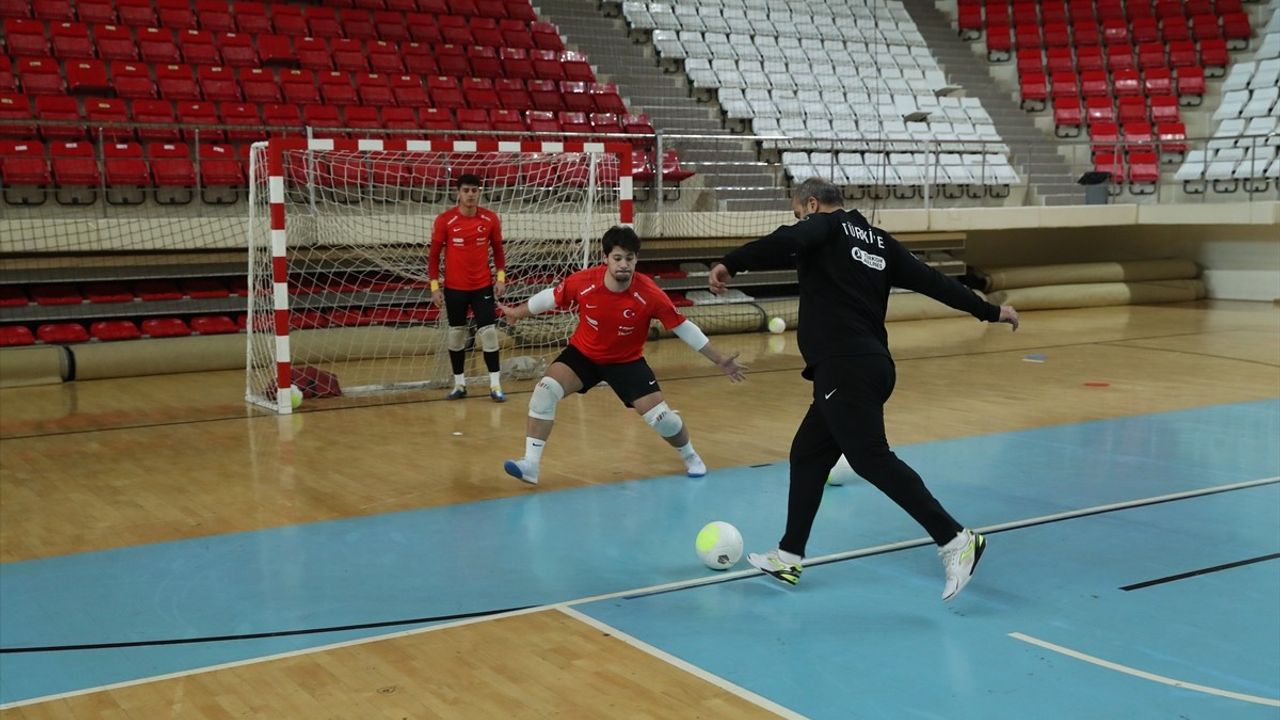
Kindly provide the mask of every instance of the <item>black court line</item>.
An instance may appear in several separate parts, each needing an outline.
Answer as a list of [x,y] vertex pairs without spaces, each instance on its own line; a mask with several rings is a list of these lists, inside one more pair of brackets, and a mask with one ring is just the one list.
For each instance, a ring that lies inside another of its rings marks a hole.
[[[1156,498],[1147,502],[1089,511],[1070,512],[1066,516],[1040,520],[1029,520],[994,529],[980,530],[981,534],[988,536],[1022,529],[1122,511],[1199,498],[1271,485],[1280,484],[1280,478],[1244,487],[1231,487],[1220,489],[1208,489],[1195,495],[1169,498]],[[926,537],[913,540],[908,540],[843,557],[838,557],[805,562],[803,567],[808,568],[884,555],[934,544],[932,539]],[[622,596],[626,600],[640,599],[684,590],[758,578],[760,573],[748,572],[721,579],[710,578],[695,585],[668,588],[647,592],[643,591]],[[1278,553],[1273,555],[1236,564],[1245,564],[1280,557]],[[1222,566],[1193,573],[1198,574],[1232,566]],[[1149,583],[1164,582],[1170,580],[1160,580]],[[1132,585],[1121,589],[1132,589]],[[1181,579],[1180,575],[1172,579]]]
[[1190,578],[1198,576],[1272,560],[1280,558],[1280,552],[1239,561],[1208,567],[1124,586],[1119,588],[1124,591],[1131,591]]
[[[242,420],[256,420],[280,417],[267,411],[250,408],[243,414],[124,425],[76,430],[64,430],[0,436],[0,442],[18,440],[130,430]],[[1009,348],[967,352],[894,358],[895,363],[900,364],[909,362],[1011,353],[1102,345],[1111,345],[1123,342],[1209,335],[1214,332],[1194,332],[1150,336],[1047,345],[1024,348]],[[313,407],[300,414],[374,409],[386,406],[447,401],[442,397],[383,401],[366,405],[351,405],[335,407]],[[678,376],[662,379],[663,383],[722,377],[718,374],[707,373]],[[748,371],[748,376],[801,371],[804,365],[792,367]],[[531,389],[509,392],[508,397],[531,394]],[[1132,346],[1139,349],[1156,349],[1139,346]],[[1220,358],[1228,360],[1236,358]]]
[[414,625],[489,616],[526,610],[534,605],[523,606],[437,616],[346,625],[245,634],[168,639],[146,640],[104,643],[0,648],[0,654],[16,654],[108,649],[177,645],[235,641],[318,634],[355,630],[371,629]]
[[[207,643],[319,634],[350,630],[371,629],[413,625],[498,615],[536,608],[550,609],[560,604],[578,604],[581,600],[540,604],[428,617],[303,629],[245,634],[103,643],[0,648],[0,654],[12,654],[145,647]],[[1266,486],[1280,483],[1280,478],[1247,486],[1205,490],[1191,496],[1153,499],[1148,502],[1090,511],[1081,511],[1061,517],[1018,522],[1012,525],[981,531],[988,535],[1108,513]],[[696,583],[652,591],[613,596],[628,600],[760,577],[760,573],[740,571],[737,575],[721,579],[709,578]],[[814,561],[805,565],[811,567],[882,555],[932,544],[930,538],[921,538],[845,557]],[[1273,555],[1236,564],[1242,564],[1280,557],[1280,552]]]

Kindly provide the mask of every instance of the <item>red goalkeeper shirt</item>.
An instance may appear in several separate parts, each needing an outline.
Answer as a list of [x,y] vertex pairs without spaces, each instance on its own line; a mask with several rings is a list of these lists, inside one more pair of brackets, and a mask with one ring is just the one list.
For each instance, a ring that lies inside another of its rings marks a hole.
[[656,318],[669,330],[685,321],[685,317],[677,310],[671,300],[649,276],[634,272],[629,288],[621,292],[611,291],[605,284],[606,265],[600,265],[579,271],[566,278],[553,290],[557,307],[567,310],[576,304],[579,315],[579,323],[569,342],[592,361],[601,364],[613,364],[630,362],[641,358],[651,319]]
[[456,206],[437,216],[433,227],[428,262],[428,277],[432,280],[439,280],[439,260],[443,249],[446,270],[443,285],[448,289],[465,291],[483,289],[493,283],[490,267],[490,247],[492,250],[495,270],[506,270],[500,218],[496,214],[480,206],[473,217],[463,216]]

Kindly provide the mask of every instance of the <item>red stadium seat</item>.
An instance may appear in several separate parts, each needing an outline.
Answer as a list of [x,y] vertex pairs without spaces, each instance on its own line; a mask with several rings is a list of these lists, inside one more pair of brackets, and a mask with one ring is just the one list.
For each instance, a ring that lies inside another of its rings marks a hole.
[[201,335],[226,334],[239,332],[236,324],[230,317],[221,315],[194,316],[190,321],[190,329],[194,332]]
[[360,40],[349,38],[336,38],[331,41],[332,56],[336,69],[350,73],[368,71],[368,60],[365,55]]
[[502,66],[496,50],[491,47],[483,47],[477,46],[466,49],[467,59],[475,76],[485,78],[494,78],[501,77],[503,73]]
[[76,12],[80,21],[91,24],[116,24],[120,21],[114,4],[111,0],[76,0]]
[[1157,96],[1150,98],[1150,120],[1154,123],[1164,123],[1171,122],[1176,123],[1181,121],[1178,98],[1171,96]]
[[41,325],[37,328],[36,335],[41,342],[51,344],[72,344],[90,341],[90,337],[84,327],[77,323],[50,323]]
[[552,50],[558,52],[565,49],[558,30],[553,24],[542,21],[537,21],[530,24],[530,30],[533,36],[534,43],[537,48]]
[[88,127],[93,137],[122,142],[133,140],[133,128],[121,127],[123,123],[129,123],[129,110],[124,105],[124,101],[116,97],[95,97],[95,99],[84,101],[84,119],[88,120]]
[[615,113],[607,112],[605,113],[591,113],[589,116],[592,132],[603,134],[610,133],[620,133],[624,131],[619,116]]
[[[370,67],[373,72],[389,75],[399,75],[405,73],[405,65],[400,53],[399,47],[394,43],[382,40],[370,43],[366,48]],[[434,70],[431,74],[435,74]]]
[[1051,95],[1053,99],[1079,97],[1081,93],[1078,76],[1073,72],[1058,72],[1051,74]]
[[527,109],[532,107],[532,100],[523,80],[512,78],[503,78],[495,81],[494,85],[501,107],[519,110]]
[[345,72],[333,71],[326,73],[320,73],[319,80],[321,97],[326,104],[335,105],[343,105],[356,104],[358,100],[358,94],[351,82],[351,75]]
[[301,112],[297,105],[277,103],[267,103],[262,106],[263,123],[274,128],[270,133],[274,136],[286,136],[296,134],[299,128],[304,125]]
[[205,102],[194,102],[184,101],[176,104],[176,112],[180,123],[185,126],[182,130],[183,137],[189,140],[202,142],[219,142],[225,138],[225,133],[220,129],[208,127],[219,124],[218,117],[214,104]]
[[1136,70],[1124,70],[1113,73],[1113,85],[1115,95],[1119,97],[1141,95],[1140,75]]
[[32,96],[47,95],[62,95],[66,93],[66,87],[57,60],[50,57],[22,57],[17,59],[17,75],[25,93]]
[[[274,33],[279,35],[299,37],[311,34],[308,30],[308,22],[303,13],[303,8],[299,6],[280,3],[273,3],[271,7],[271,21]],[[326,8],[308,8],[308,10],[326,10],[332,14],[332,9]]]
[[557,111],[567,109],[556,83],[550,80],[531,80],[526,83],[534,109]]
[[1196,105],[1200,104],[1199,98],[1205,94],[1205,72],[1203,68],[1197,67],[1183,67],[1178,70],[1176,92],[1177,96],[1188,98],[1185,104]]
[[1151,68],[1144,73],[1143,84],[1146,96],[1162,96],[1174,94],[1173,77],[1169,69],[1163,67],[1159,68]]
[[262,2],[235,0],[233,11],[235,16],[238,32],[251,35],[269,34],[273,32],[273,26],[268,17],[266,7]]
[[213,102],[240,102],[243,98],[240,84],[232,68],[221,66],[202,66],[197,69],[197,80],[203,99]]
[[17,91],[17,83],[13,74],[12,61],[7,55],[0,55],[0,92],[7,93],[12,93]]
[[379,107],[397,104],[387,76],[376,73],[361,73],[355,76],[355,84],[358,89],[359,100],[362,105]]
[[1118,99],[1116,116],[1119,123],[1126,124],[1146,121],[1148,117],[1147,102],[1145,98],[1139,97],[1123,97]]
[[125,61],[113,61],[110,67],[112,87],[118,97],[131,98],[151,99],[157,97],[157,88],[146,65]]
[[163,187],[192,188],[196,185],[195,169],[188,146],[182,143],[166,143],[164,144],[152,144],[147,147],[147,153],[151,161],[151,169],[156,185]]
[[75,285],[67,283],[56,283],[52,284],[40,284],[30,287],[30,294],[32,301],[41,306],[74,305],[83,303],[83,298]]
[[[534,133],[558,135],[561,131],[560,125],[554,113],[549,111],[535,110],[530,110],[525,113],[525,120],[530,132]],[[551,138],[544,137],[540,138],[545,140]]]
[[1109,97],[1111,93],[1110,83],[1106,72],[1099,70],[1092,70],[1081,73],[1081,95],[1086,98],[1095,97]]
[[219,280],[206,278],[184,279],[181,284],[181,289],[186,296],[195,299],[208,299],[225,298],[229,296],[230,292],[225,284]]
[[462,92],[467,102],[468,106],[472,108],[489,109],[497,108],[501,105],[492,80],[478,77],[476,78],[464,78],[462,82]]
[[155,27],[158,23],[158,19],[150,0],[115,0],[121,24],[147,28]]
[[[1159,179],[1158,155],[1150,150],[1136,152],[1130,152],[1127,159],[1129,170],[1128,179],[1131,184],[1144,185],[1154,185]],[[1150,193],[1154,191],[1154,187],[1148,190],[1133,189],[1136,192]]]
[[141,337],[141,333],[136,325],[131,320],[108,320],[92,322],[89,329],[90,334],[94,339],[105,342],[137,339]]
[[99,186],[101,176],[97,167],[97,160],[93,154],[93,146],[86,142],[75,142],[59,141],[50,144],[49,153],[52,159],[51,164],[54,171],[54,181],[61,186],[80,186],[95,187]]
[[160,26],[180,31],[198,28],[197,14],[193,11],[189,0],[155,0],[157,19]]
[[[521,111],[511,109],[499,109],[490,111],[490,118],[494,131],[522,133],[528,129],[520,112]],[[512,138],[500,138],[506,140]]]
[[4,21],[4,29],[8,54],[15,56],[31,56],[44,57],[50,55],[50,45],[45,33],[44,23],[38,20],[19,18],[9,18]]
[[0,347],[9,346],[9,347],[31,345],[36,341],[28,327],[17,325],[8,325],[6,326],[0,326]]
[[393,44],[408,41],[411,37],[407,23],[402,13],[393,11],[384,11],[374,10],[373,15],[373,24],[377,31],[378,37],[382,40]]
[[83,118],[77,99],[67,96],[40,96],[35,99],[35,115],[43,124],[40,129],[42,136],[48,139],[54,138],[79,139],[85,137],[86,127],[79,121]]
[[415,75],[398,75],[392,77],[390,82],[392,94],[394,99],[394,104],[410,108],[428,105],[428,97],[419,77]]
[[83,23],[71,22],[61,22],[50,25],[53,54],[57,57],[64,59],[89,59],[97,57],[94,46],[89,34],[88,26]]
[[1082,73],[1106,69],[1106,61],[1104,55],[1100,46],[1091,46],[1087,47],[1081,47],[1076,49],[1076,56],[1077,70]]
[[344,9],[341,14],[341,19],[343,34],[348,38],[360,40],[375,40],[379,38],[375,19],[370,11],[359,9]]
[[1074,137],[1080,135],[1080,129],[1084,123],[1084,115],[1079,101],[1073,97],[1054,100],[1053,106],[1055,133],[1058,137]]
[[621,98],[615,83],[590,83],[588,89],[594,109],[599,112],[622,114],[626,113],[627,109]]
[[[382,122],[377,107],[367,106],[350,106],[343,108],[343,123],[346,127],[371,131],[379,131],[383,129]],[[375,134],[366,132],[356,136]]]
[[240,85],[243,90],[244,100],[248,102],[263,104],[268,103],[280,103],[283,98],[280,84],[271,71],[263,68],[246,68],[240,72]]
[[1115,153],[1120,139],[1118,126],[1111,122],[1099,122],[1091,125],[1089,132],[1094,155]]
[[185,323],[179,318],[151,318],[143,321],[141,325],[141,331],[146,335],[153,338],[176,337],[183,337],[188,336],[192,333]]
[[428,76],[440,74],[438,63],[432,46],[414,42],[401,45],[400,50],[407,72],[423,76]]
[[31,100],[24,94],[0,92],[0,119],[9,121],[0,125],[0,137],[9,137],[26,138],[33,137],[36,133],[36,128],[34,124],[19,124],[19,121],[28,120],[35,117],[32,108]]
[[177,128],[171,126],[176,125],[177,120],[171,102],[146,99],[138,99],[133,102],[132,117],[135,122],[142,123],[167,124],[172,127],[140,127],[137,131],[139,138],[145,141],[173,142],[179,140],[179,133]]
[[466,102],[459,84],[455,78],[446,76],[435,76],[428,79],[427,88],[432,103],[436,108],[451,109],[466,107]]
[[231,11],[231,6],[224,0],[195,0],[195,10],[199,27],[214,32],[233,32],[237,29],[235,21]]
[[309,69],[290,69],[282,70],[280,76],[285,102],[302,105],[319,103],[319,96],[315,81],[314,73]]
[[573,111],[563,111],[558,114],[558,120],[562,131],[566,133],[579,133],[588,134],[592,132],[591,124],[589,123],[585,112]]
[[560,81],[566,78],[565,68],[560,61],[558,53],[550,50],[531,50],[529,55],[536,78]]
[[1186,131],[1185,126],[1180,122],[1169,122],[1156,124],[1156,140],[1161,154],[1180,155],[1187,153]]
[[177,300],[182,299],[183,295],[175,281],[164,279],[156,279],[152,280],[142,280],[135,283],[133,287],[134,293],[142,300],[147,302]]
[[[30,301],[25,292],[21,287],[10,285],[0,285],[0,307],[22,307],[28,305]],[[0,158],[3,158],[3,146],[0,146]]]
[[104,158],[104,173],[107,186],[119,186],[142,187],[150,185],[151,175],[144,159],[141,145],[130,142],[128,143],[106,143],[103,148]]
[[108,77],[106,64],[100,60],[81,60],[68,60],[65,64],[65,70],[68,82],[68,91],[73,94],[102,95],[110,94],[115,88]]
[[464,77],[473,75],[465,50],[462,46],[447,44],[434,46],[435,60],[439,70],[439,74],[455,77]]
[[1102,97],[1104,98],[1093,97],[1085,100],[1085,113],[1087,122],[1091,125],[1099,123],[1114,123],[1116,118],[1114,108],[1110,97]]
[[118,282],[89,282],[82,286],[83,296],[91,303],[111,303],[132,302],[135,298],[134,294],[125,284]]
[[139,59],[139,48],[133,37],[132,31],[129,27],[114,25],[97,25],[92,28],[98,58],[108,61],[116,60],[135,61]]
[[410,130],[419,128],[419,122],[412,107],[386,107],[381,109],[381,116],[382,126],[389,130]]
[[200,89],[191,66],[182,64],[171,64],[155,66],[156,82],[161,98],[170,101],[193,101],[201,99]]
[[[223,32],[216,35],[216,44],[221,55],[223,64],[233,67],[253,67],[259,65],[259,59],[252,35],[247,32]],[[243,15],[240,20],[244,20]]]
[[54,22],[71,21],[75,19],[74,12],[69,0],[42,0],[41,2],[33,3],[35,16],[38,19]]
[[182,59],[177,46],[173,31],[166,28],[142,27],[137,29],[137,42],[141,55],[141,59],[145,62],[155,64],[178,64]]
[[221,123],[225,125],[244,129],[230,129],[226,131],[228,141],[233,143],[252,142],[267,139],[266,131],[257,128],[263,124],[257,105],[237,102],[222,102],[217,105]]
[[45,148],[41,142],[30,140],[0,140],[0,179],[4,186],[20,186],[43,187],[51,184],[52,177],[48,161],[45,157]]
[[299,60],[296,56],[291,40],[288,36],[276,34],[260,35],[256,39],[257,52],[260,63],[264,65],[284,65],[289,66],[298,64]]
[[1046,76],[1042,73],[1028,73],[1019,77],[1019,85],[1021,100],[1021,106],[1025,109],[1043,109],[1048,98],[1047,83]]
[[663,181],[678,184],[694,176],[696,173],[683,167],[681,164],[676,150],[666,150],[663,154],[661,166]]

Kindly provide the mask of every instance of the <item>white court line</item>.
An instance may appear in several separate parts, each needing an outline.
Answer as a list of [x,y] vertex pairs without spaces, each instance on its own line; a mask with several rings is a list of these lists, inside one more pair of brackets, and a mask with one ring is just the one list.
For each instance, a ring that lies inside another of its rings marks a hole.
[[1007,634],[1012,638],[1086,662],[1105,668],[1166,685],[1246,702],[1280,708],[1280,699],[1268,698],[1229,691],[1170,678],[1112,662],[1017,632]]
[[[11,702],[0,706],[2,710],[136,685],[332,650],[368,643],[394,639],[547,610],[631,596],[641,596],[723,582],[762,572],[753,568],[738,571],[603,594],[478,617],[446,622],[435,625],[345,641],[154,676]],[[1280,475],[1265,478],[1080,509],[977,528],[981,532],[995,532],[1156,503],[1220,493],[1280,482]],[[819,564],[883,553],[931,544],[932,539],[925,537],[805,559],[807,565]]]
[[800,714],[681,659],[566,605],[561,605],[554,608],[579,621],[591,626],[675,667],[712,684],[744,700],[789,720],[807,720],[806,716]]

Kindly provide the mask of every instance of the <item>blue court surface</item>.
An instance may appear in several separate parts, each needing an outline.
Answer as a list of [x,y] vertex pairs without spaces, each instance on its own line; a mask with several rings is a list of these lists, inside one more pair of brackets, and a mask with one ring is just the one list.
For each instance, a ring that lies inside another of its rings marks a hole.
[[[713,470],[706,478],[663,477],[562,491],[546,488],[519,497],[0,565],[0,705],[36,698],[449,622],[456,616],[564,603],[641,641],[806,717],[933,718],[1119,717],[1280,718],[1280,557],[1280,503],[1280,401],[1270,400],[905,446],[898,449],[961,523],[990,530],[988,551],[971,586],[952,604],[941,603],[942,567],[920,528],[876,490],[861,482],[828,490],[808,551],[814,563],[794,589],[754,573],[717,574],[700,566],[691,548],[696,531],[710,519],[733,522],[755,551],[774,546],[785,518],[786,464]],[[824,564],[823,555],[856,555]]]

